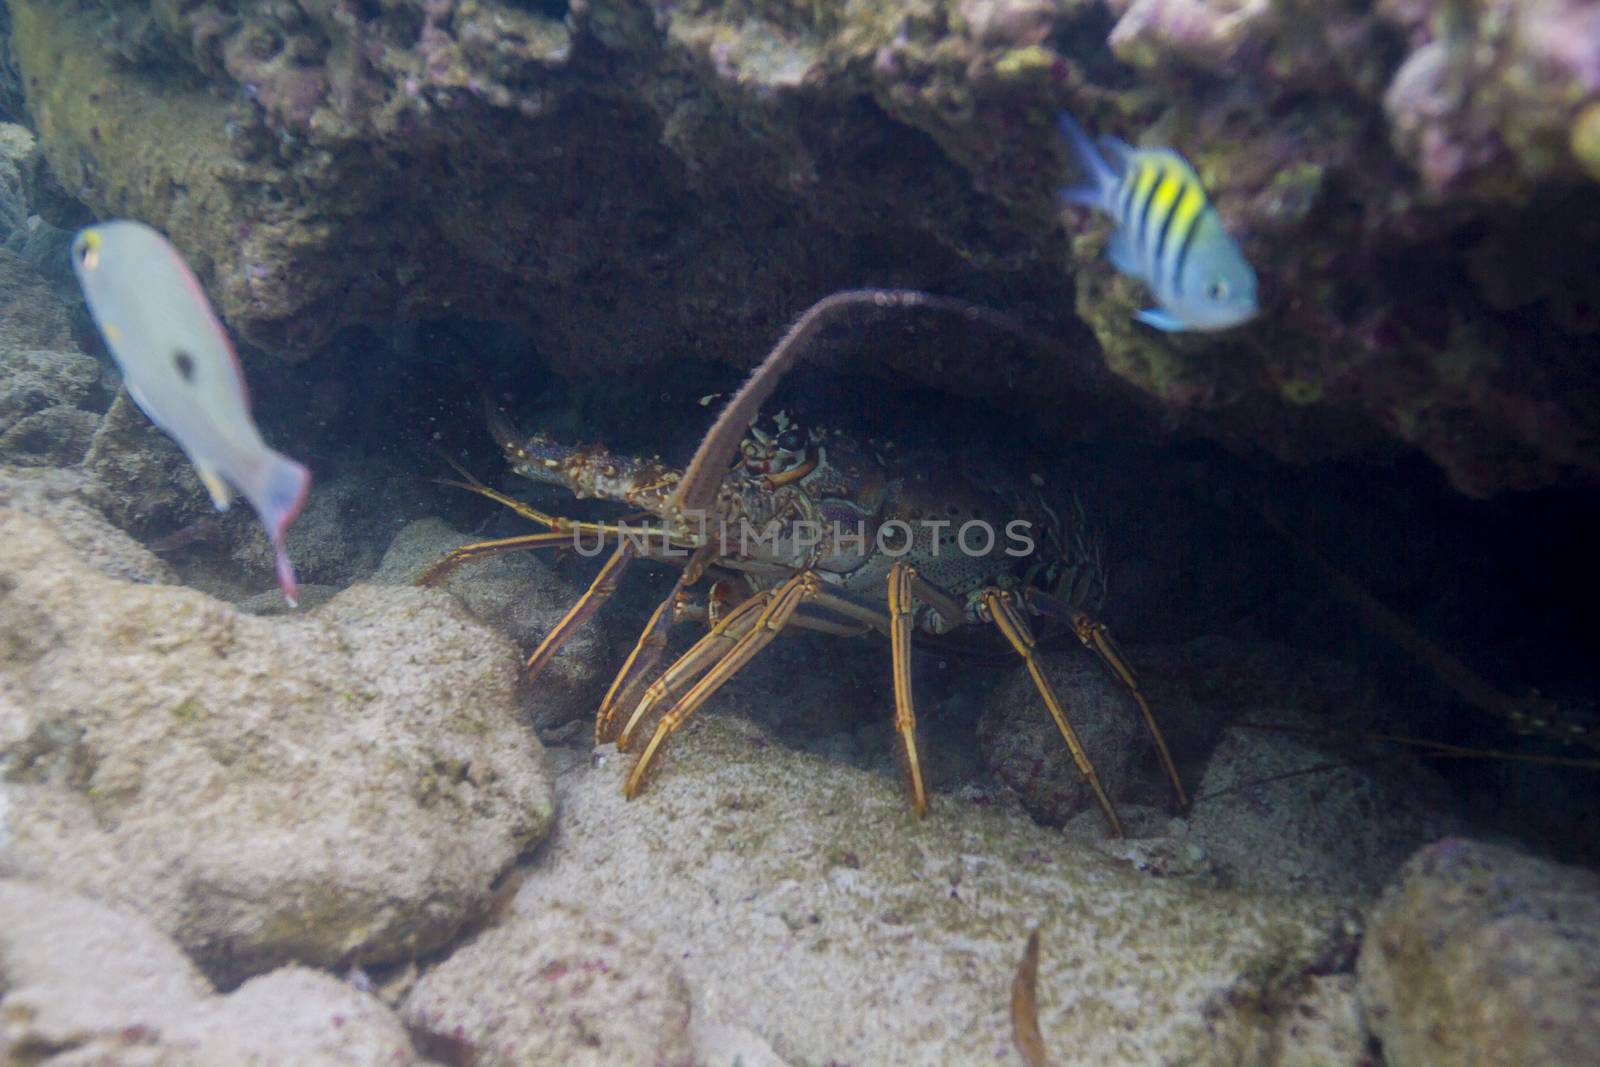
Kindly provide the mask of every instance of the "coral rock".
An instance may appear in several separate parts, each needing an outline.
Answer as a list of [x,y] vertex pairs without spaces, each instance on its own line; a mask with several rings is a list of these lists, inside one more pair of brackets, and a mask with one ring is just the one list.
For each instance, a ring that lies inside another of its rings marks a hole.
[[29,468],[8,470],[0,469],[0,507],[47,521],[86,566],[112,577],[139,583],[174,584],[177,579],[170,566],[122,530],[112,525],[93,503],[100,498],[100,488],[80,470]]
[[656,953],[644,938],[602,925],[576,909],[556,906],[535,916],[516,916],[476,937],[422,977],[407,997],[401,1013],[412,1033],[428,1035],[421,1043],[446,1042],[472,1050],[472,1062],[483,1067],[513,1067],[523,1064],[562,1064],[571,1067],[687,1067],[696,1061],[689,1037],[690,994],[678,969]]
[[210,515],[213,507],[192,466],[174,441],[156,427],[123,390],[119,389],[89,447],[82,466],[99,483],[98,503],[107,516],[120,527],[141,535],[167,533]]
[[[1334,892],[1346,895],[1374,894],[1417,847],[1463,826],[1447,788],[1434,772],[1402,754],[1324,747],[1295,734],[1235,726],[1226,730],[1205,768],[1190,821],[1191,835],[1229,879],[1242,886],[1268,892]],[[1266,711],[1250,717],[1312,735],[1319,733],[1320,721],[1302,714]]]
[[[473,616],[531,651],[584,593],[581,583],[565,578],[532,553],[516,553],[469,564],[451,575],[443,587],[459,599]],[[580,628],[541,674],[530,696],[535,726],[548,730],[595,713],[615,670],[620,666],[598,618]],[[412,584],[427,567],[470,540],[435,518],[409,524],[393,539],[374,578],[377,583]]]
[[57,1067],[94,1063],[106,1067],[263,1067],[290,1063],[307,1067],[405,1067],[417,1061],[405,1031],[381,1002],[327,975],[295,966],[253,980],[226,996],[218,996],[173,943],[146,920],[49,887],[7,879],[0,884],[0,1063]]
[[28,262],[8,249],[0,248],[0,352],[23,352],[33,350],[68,352],[75,351],[67,308]]
[[1600,904],[1600,874],[1538,859],[1508,848],[1451,837],[1419,851],[1370,914],[1359,960],[1359,993],[1365,1012],[1390,1064],[1459,1064],[1486,1067],[1600,1063]]
[[36,157],[36,143],[31,133],[24,127],[8,122],[0,122],[0,243],[25,223],[29,214],[23,172]]
[[391,960],[438,947],[487,904],[492,882],[551,822],[551,800],[539,743],[521,722],[513,698],[515,652],[435,591],[356,586],[305,618],[257,619],[190,589],[125,584],[88,571],[47,526],[15,512],[0,512],[0,765],[7,810],[0,867],[118,902],[151,918],[221,979],[236,979],[287,960],[326,964]]
[[[1043,824],[1061,825],[1079,811],[1096,804],[1092,791],[1082,779],[1054,721],[1025,669],[1013,669],[992,689],[978,727],[978,738],[991,769],[1002,782],[1016,790],[1025,809]],[[1126,687],[1106,671],[1087,651],[1077,649],[1041,655],[1044,669],[1105,790],[1115,800],[1122,796],[1130,779],[1142,739],[1147,738],[1140,714]]]

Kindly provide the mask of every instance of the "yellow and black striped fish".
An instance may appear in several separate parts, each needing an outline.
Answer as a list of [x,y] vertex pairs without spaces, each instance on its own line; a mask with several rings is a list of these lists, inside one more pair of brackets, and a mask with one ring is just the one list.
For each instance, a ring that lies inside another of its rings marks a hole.
[[1116,269],[1147,283],[1160,306],[1135,313],[1137,319],[1164,331],[1216,331],[1241,324],[1258,314],[1256,276],[1208,199],[1196,173],[1181,156],[1167,149],[1137,149],[1113,138],[1101,138],[1097,147],[1070,115],[1061,112],[1057,122],[1088,180],[1057,192],[1061,202],[1091,206],[1111,216],[1119,224],[1106,251]]

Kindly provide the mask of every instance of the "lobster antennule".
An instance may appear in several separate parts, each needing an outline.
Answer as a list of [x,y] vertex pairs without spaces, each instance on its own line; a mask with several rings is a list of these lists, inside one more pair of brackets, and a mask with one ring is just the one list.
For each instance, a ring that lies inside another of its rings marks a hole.
[[523,443],[523,436],[509,419],[486,387],[480,389],[487,427],[496,442],[508,457],[514,456]]

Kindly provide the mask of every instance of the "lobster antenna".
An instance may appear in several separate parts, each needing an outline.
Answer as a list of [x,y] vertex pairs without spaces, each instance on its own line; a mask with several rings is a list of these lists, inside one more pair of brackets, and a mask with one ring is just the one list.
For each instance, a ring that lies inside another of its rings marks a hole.
[[1070,356],[1067,346],[1005,313],[961,299],[916,290],[868,288],[838,291],[822,298],[802,313],[723,409],[697,449],[671,502],[679,515],[705,514],[713,503],[735,453],[749,425],[811,339],[837,314],[866,306],[878,309],[924,308],[958,314],[1012,334],[1044,350]]
[[1301,536],[1295,533],[1269,504],[1253,500],[1252,508],[1305,561],[1326,581],[1331,592],[1364,623],[1425,668],[1467,704],[1505,720],[1514,731],[1538,735],[1567,744],[1579,744],[1600,753],[1600,731],[1551,711],[1544,711],[1537,696],[1520,700],[1503,692],[1344,573]]

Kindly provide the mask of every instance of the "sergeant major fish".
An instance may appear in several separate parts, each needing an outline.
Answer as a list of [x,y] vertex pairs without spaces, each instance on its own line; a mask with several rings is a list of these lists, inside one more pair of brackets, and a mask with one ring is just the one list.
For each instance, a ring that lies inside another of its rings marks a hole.
[[1137,149],[1113,138],[1101,137],[1098,148],[1068,113],[1058,115],[1059,128],[1088,180],[1058,191],[1058,198],[1066,203],[1089,206],[1108,214],[1118,225],[1106,252],[1115,268],[1146,283],[1161,306],[1136,312],[1135,318],[1163,331],[1215,331],[1241,324],[1258,314],[1256,276],[1207,198],[1197,174],[1178,153],[1163,149]]
[[71,259],[92,316],[121,369],[129,395],[157,426],[174,439],[191,461],[219,511],[229,508],[234,487],[251,503],[272,541],[278,583],[288,604],[295,606],[298,589],[283,539],[306,499],[311,474],[304,466],[266,447],[250,415],[246,385],[235,351],[195,277],[176,249],[152,228],[134,221],[113,221],[85,228],[74,237]]

